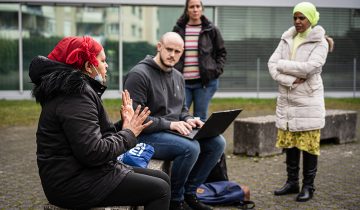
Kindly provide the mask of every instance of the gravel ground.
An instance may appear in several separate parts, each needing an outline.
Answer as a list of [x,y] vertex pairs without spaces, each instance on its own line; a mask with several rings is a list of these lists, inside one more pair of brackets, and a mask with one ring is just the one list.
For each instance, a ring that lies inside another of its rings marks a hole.
[[[317,177],[315,181],[316,188],[314,199],[304,203],[299,203],[294,201],[296,195],[289,195],[278,197],[272,194],[273,190],[283,185],[286,179],[284,159],[285,161],[285,155],[279,155],[262,158],[254,157],[236,156],[232,155],[231,128],[226,131],[225,135],[228,140],[227,153],[227,159],[228,171],[230,179],[244,185],[248,185],[251,190],[251,199],[256,202],[256,210],[269,209],[290,209],[288,210],[307,209],[312,210],[347,209],[351,210],[360,209],[360,143],[359,139],[353,143],[337,145],[332,143],[322,144]],[[30,127],[14,127],[0,128],[0,209],[42,209],[47,202],[41,187],[36,164],[36,148],[35,137],[36,127],[32,126]],[[234,209],[229,207],[219,207],[215,209],[227,210]]]

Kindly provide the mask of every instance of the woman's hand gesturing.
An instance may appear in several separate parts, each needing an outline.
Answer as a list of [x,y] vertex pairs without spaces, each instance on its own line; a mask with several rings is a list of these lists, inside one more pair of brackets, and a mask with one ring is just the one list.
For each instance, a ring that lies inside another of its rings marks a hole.
[[143,123],[150,114],[150,110],[146,106],[140,113],[141,106],[139,105],[135,111],[131,119],[123,122],[123,129],[129,129],[133,132],[136,137],[141,133],[143,129],[149,126],[153,121],[151,121],[151,120],[144,124]]
[[122,98],[121,113],[122,119],[124,122],[131,119],[134,114],[134,110],[132,104],[132,100],[128,91],[126,90],[122,92]]
[[144,128],[148,127],[152,122],[153,121],[150,121],[144,124],[143,123],[149,115],[150,114],[150,110],[146,106],[140,113],[141,106],[139,105],[136,110],[135,112],[132,104],[132,100],[128,91],[126,90],[122,92],[122,97],[121,114],[123,122],[123,129],[129,129],[136,135],[134,136],[138,136]]

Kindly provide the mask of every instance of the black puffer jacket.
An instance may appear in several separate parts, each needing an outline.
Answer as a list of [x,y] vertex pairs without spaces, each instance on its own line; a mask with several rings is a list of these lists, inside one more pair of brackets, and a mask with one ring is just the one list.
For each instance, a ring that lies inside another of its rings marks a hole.
[[[209,82],[211,80],[218,78],[223,72],[224,67],[226,59],[226,50],[224,46],[224,41],[218,28],[214,25],[204,16],[201,17],[202,27],[199,37],[198,48],[199,64],[200,74],[202,85],[206,86]],[[177,33],[185,40],[185,31],[187,20],[185,19],[179,19],[173,29],[173,31]],[[184,52],[176,66],[174,67],[183,73],[185,54]]]
[[33,59],[29,69],[30,78],[34,84],[33,94],[42,107],[37,133],[37,161],[42,185],[46,196],[50,203],[67,208],[87,208],[95,205],[104,199],[123,179],[132,169],[127,166],[116,163],[116,157],[133,147],[138,142],[131,130],[123,130],[111,123],[105,111],[100,98],[106,87],[81,72],[61,63],[55,62],[41,56]]

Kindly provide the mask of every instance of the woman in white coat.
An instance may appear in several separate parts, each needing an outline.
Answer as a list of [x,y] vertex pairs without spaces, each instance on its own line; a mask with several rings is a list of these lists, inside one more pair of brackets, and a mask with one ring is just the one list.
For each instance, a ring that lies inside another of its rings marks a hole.
[[[325,63],[329,49],[332,49],[333,44],[332,39],[325,36],[325,31],[322,27],[317,25],[319,18],[319,14],[314,5],[308,2],[303,2],[296,5],[293,10],[294,26],[285,31],[277,48],[270,58],[268,64],[269,71],[271,76],[279,85],[278,89],[279,93],[277,98],[276,117],[277,115],[276,124],[278,131],[277,147],[284,148],[286,152],[287,180],[284,186],[273,193],[276,195],[282,195],[295,193],[299,193],[296,198],[297,201],[306,201],[312,198],[315,190],[314,185],[314,181],[317,169],[317,160],[320,153],[320,129],[324,127],[325,121],[324,89],[321,76],[322,68]],[[303,155],[303,184],[300,194],[299,181],[299,166],[301,150]]]

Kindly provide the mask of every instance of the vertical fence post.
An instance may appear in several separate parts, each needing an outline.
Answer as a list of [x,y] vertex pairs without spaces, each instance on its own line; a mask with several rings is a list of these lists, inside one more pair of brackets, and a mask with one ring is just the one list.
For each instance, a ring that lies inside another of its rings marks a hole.
[[19,92],[22,94],[24,90],[23,85],[23,47],[22,26],[22,3],[19,4],[18,15],[18,26],[19,38],[18,42],[19,46],[18,45],[19,55]]
[[257,69],[256,84],[257,94],[257,98],[259,98],[260,84],[260,59],[258,56],[257,61]]
[[119,93],[120,91],[120,94],[123,89],[123,51],[123,23],[122,9],[122,5],[120,6],[118,6],[118,20],[119,24],[118,25],[119,29],[118,33],[118,41],[119,39],[118,46],[118,52],[119,58],[118,56],[119,61],[118,65],[119,71],[119,80],[118,78],[119,86]]
[[355,68],[357,68],[356,63],[357,59],[356,61],[356,57],[354,57],[353,62],[353,98],[357,97],[356,96],[356,73],[357,69]]

